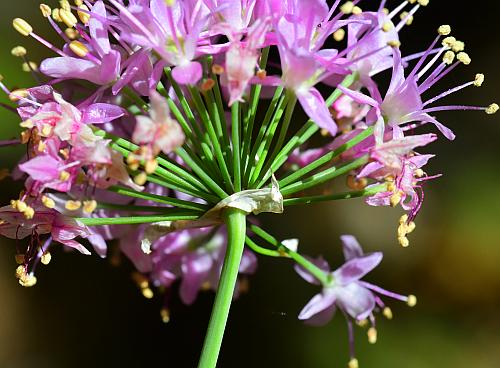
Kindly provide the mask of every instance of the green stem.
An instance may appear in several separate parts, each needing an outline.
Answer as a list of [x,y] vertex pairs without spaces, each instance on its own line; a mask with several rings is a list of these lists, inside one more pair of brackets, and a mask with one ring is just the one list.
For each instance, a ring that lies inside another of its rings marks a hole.
[[250,249],[256,253],[267,256],[279,258],[277,257],[283,257],[283,253],[281,253],[278,251],[265,248],[260,246],[253,241],[250,237],[246,236],[245,242],[249,247]]
[[356,136],[333,151],[329,152],[307,165],[284,178],[279,181],[280,187],[284,187],[290,184],[295,182],[301,178],[308,173],[325,164],[329,163],[333,159],[337,157],[344,152],[354,146],[368,137],[373,133],[373,126],[365,130]]
[[264,240],[275,247],[280,251],[285,253],[297,263],[305,269],[310,273],[320,282],[324,285],[330,284],[331,280],[329,274],[304,257],[298,253],[288,248],[275,238],[257,225],[250,225],[251,231]]
[[233,296],[244,247],[246,228],[246,215],[240,210],[230,208],[225,213],[225,218],[228,234],[228,244],[218,287],[212,312],[204,344],[199,363],[198,368],[215,368],[219,354]]
[[[258,184],[255,188],[260,188],[265,184],[272,174],[278,170],[287,160],[293,150],[303,144],[315,133],[320,129],[312,120],[308,120],[304,126],[294,135],[277,155],[270,168],[265,174],[262,180]],[[348,87],[356,81],[360,75],[356,72],[345,77],[341,84],[343,87]],[[341,90],[337,88],[332,93],[327,99],[325,103],[329,108],[342,94]]]
[[283,204],[284,206],[288,206],[308,204],[327,201],[348,199],[360,197],[370,196],[383,191],[387,190],[387,184],[381,184],[375,186],[358,191],[353,191],[338,193],[330,195],[322,195],[301,197],[284,199]]
[[340,167],[332,167],[319,173],[313,175],[305,179],[300,180],[283,188],[280,190],[283,196],[285,196],[310,188],[321,184],[334,178],[347,173],[351,170],[353,170],[367,163],[368,161],[368,156],[364,156],[355,160]]
[[150,215],[127,217],[105,218],[76,218],[74,219],[88,226],[117,225],[122,225],[143,224],[164,221],[191,220],[198,219],[200,214],[198,212],[188,211],[184,211],[172,210],[172,214],[158,215]]

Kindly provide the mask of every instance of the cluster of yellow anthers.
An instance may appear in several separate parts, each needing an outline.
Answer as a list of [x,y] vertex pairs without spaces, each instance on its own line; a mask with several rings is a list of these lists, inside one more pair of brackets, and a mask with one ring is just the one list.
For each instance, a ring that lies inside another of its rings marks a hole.
[[29,206],[26,202],[20,199],[18,200],[11,200],[10,205],[11,203],[11,207],[24,215],[26,219],[31,220],[34,216],[35,212],[33,208]]
[[412,221],[408,222],[408,216],[409,215],[405,214],[400,218],[397,234],[398,234],[398,241],[400,245],[404,247],[408,247],[409,245],[409,241],[407,237],[407,235],[414,231],[414,230],[416,226],[414,222]]
[[146,146],[140,146],[135,152],[131,153],[127,156],[126,161],[130,169],[134,171],[138,170],[141,164],[144,163],[144,171],[137,174],[134,178],[134,182],[138,185],[143,185],[146,183],[148,174],[152,174],[158,168],[158,163],[156,157],[160,152],[154,152],[153,147],[144,145]]
[[[88,7],[84,4],[82,0],[75,0],[74,2],[78,9],[75,16],[72,11],[71,6],[68,0],[60,0],[60,8],[51,8],[45,4],[40,4],[40,10],[43,16],[51,22],[56,22],[66,25],[64,32],[68,39],[75,40],[79,37],[79,32],[75,27],[78,23],[79,19],[84,24],[88,24],[90,17],[90,12]],[[13,19],[13,27],[21,34],[25,36],[30,36],[40,41],[40,38],[33,30],[32,26],[26,21],[20,18]],[[86,56],[89,52],[86,46],[78,41],[72,41],[69,46],[74,53],[82,57]],[[17,47],[11,52],[16,56],[25,57],[27,50],[21,47]],[[23,69],[29,71],[34,69],[30,65],[35,66],[36,64],[25,61],[26,65],[23,64]]]
[[[19,281],[19,284],[24,287],[30,287],[34,286],[37,282],[37,278],[35,277],[33,273],[28,273],[26,268],[25,261],[25,256],[22,254],[17,254],[16,257],[16,263],[19,265],[16,269],[16,276]],[[50,262],[52,257],[50,252],[46,251],[41,256],[40,260],[43,265],[48,265]]]
[[138,272],[134,272],[133,274],[132,272],[132,278],[135,282],[141,291],[143,296],[148,299],[152,299],[154,295],[154,294],[150,286],[148,278],[142,274]]
[[[371,344],[375,344],[377,342],[378,334],[376,328],[372,326],[368,328],[367,333],[368,342]],[[393,319],[393,314],[392,310],[388,307],[384,307],[382,312],[385,317],[389,320]],[[417,304],[417,298],[413,295],[409,295],[406,302],[408,306],[413,307]],[[352,358],[348,364],[348,368],[359,368],[359,364],[357,358]],[[370,326],[368,319],[364,319],[356,322],[362,328]]]

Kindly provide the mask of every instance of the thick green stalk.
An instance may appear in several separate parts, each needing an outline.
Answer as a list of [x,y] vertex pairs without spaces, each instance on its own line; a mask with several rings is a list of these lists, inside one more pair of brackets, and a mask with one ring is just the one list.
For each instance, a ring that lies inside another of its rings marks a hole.
[[231,108],[231,131],[232,137],[233,159],[233,166],[234,188],[235,192],[241,191],[241,169],[240,146],[241,139],[240,134],[240,115],[239,102],[234,102]]
[[246,214],[240,210],[231,208],[226,210],[225,214],[225,218],[228,234],[228,244],[218,287],[212,312],[204,344],[199,363],[198,368],[215,368],[219,354],[234,292],[241,260],[244,248],[246,229]]
[[301,197],[284,199],[283,204],[284,206],[288,206],[308,204],[320,202],[330,201],[337,200],[350,199],[360,197],[370,196],[383,191],[387,190],[387,184],[381,184],[372,187],[357,191],[352,191],[339,193],[328,195],[322,195]]

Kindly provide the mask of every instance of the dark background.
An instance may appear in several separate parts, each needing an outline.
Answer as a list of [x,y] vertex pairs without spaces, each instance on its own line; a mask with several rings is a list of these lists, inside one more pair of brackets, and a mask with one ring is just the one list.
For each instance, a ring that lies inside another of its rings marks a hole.
[[[451,143],[442,138],[426,150],[437,154],[428,171],[445,175],[427,186],[424,207],[417,220],[417,231],[411,235],[411,246],[405,250],[398,246],[395,235],[400,210],[367,207],[361,200],[289,209],[284,216],[266,216],[265,223],[279,238],[300,237],[302,252],[313,255],[324,254],[335,266],[341,263],[338,234],[354,233],[367,250],[383,249],[385,260],[367,279],[394,291],[417,294],[419,302],[412,310],[402,303],[388,301],[394,312],[394,320],[378,319],[379,342],[374,346],[369,345],[364,331],[357,328],[357,351],[361,367],[454,368],[491,368],[500,366],[500,255],[499,138],[500,128],[498,115],[492,117],[480,112],[440,113],[439,119],[455,131],[457,139]],[[130,277],[131,267],[125,259],[118,268],[97,257],[56,252],[50,265],[38,270],[38,284],[30,290],[20,287],[15,278],[14,243],[0,238],[0,368],[79,367],[142,367],[156,365],[167,367],[192,367],[196,365],[214,295],[203,293],[192,307],[185,307],[174,297],[171,322],[165,326],[160,319],[161,296],[145,300]],[[324,328],[309,328],[296,319],[301,308],[317,290],[297,277],[287,260],[260,259],[259,271],[251,280],[250,291],[233,305],[219,367],[344,367],[348,359],[347,334],[343,317],[338,316]],[[457,68],[446,80],[432,89],[431,96],[446,88],[473,79],[476,72],[484,72],[487,80],[481,89],[472,87],[445,100],[459,104],[485,105],[498,100],[500,81],[498,35],[499,4],[494,1],[464,2],[436,0],[418,13],[412,25],[402,32],[403,54],[426,49],[440,24],[451,23],[454,36],[464,41],[473,61],[470,66]],[[53,34],[38,12],[38,3],[30,0],[0,1],[0,25],[1,45],[0,70],[8,87],[32,85],[29,75],[21,72],[20,60],[10,56],[10,49],[18,44],[26,45],[31,58],[37,62],[50,54],[40,45],[16,33],[11,27],[11,18],[22,15],[41,35]],[[16,135],[19,119],[7,111],[0,111],[0,138],[7,138]],[[19,192],[19,186],[7,179],[1,182],[0,203],[5,204]],[[0,167],[11,167],[22,152],[13,148],[1,148]],[[388,1],[391,8],[400,3]]]

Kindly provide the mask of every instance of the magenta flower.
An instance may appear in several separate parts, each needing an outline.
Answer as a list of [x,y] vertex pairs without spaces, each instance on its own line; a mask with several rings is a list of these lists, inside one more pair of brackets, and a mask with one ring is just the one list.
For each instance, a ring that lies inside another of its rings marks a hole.
[[25,215],[11,206],[5,206],[0,208],[0,234],[12,239],[22,239],[31,236],[37,236],[45,234],[50,234],[53,240],[71,248],[77,249],[80,253],[87,255],[91,253],[82,245],[74,239],[77,237],[86,237],[90,235],[88,229],[83,225],[72,218],[64,216],[54,210],[52,210],[38,204],[32,205],[34,211],[34,215],[31,219],[27,219]]

